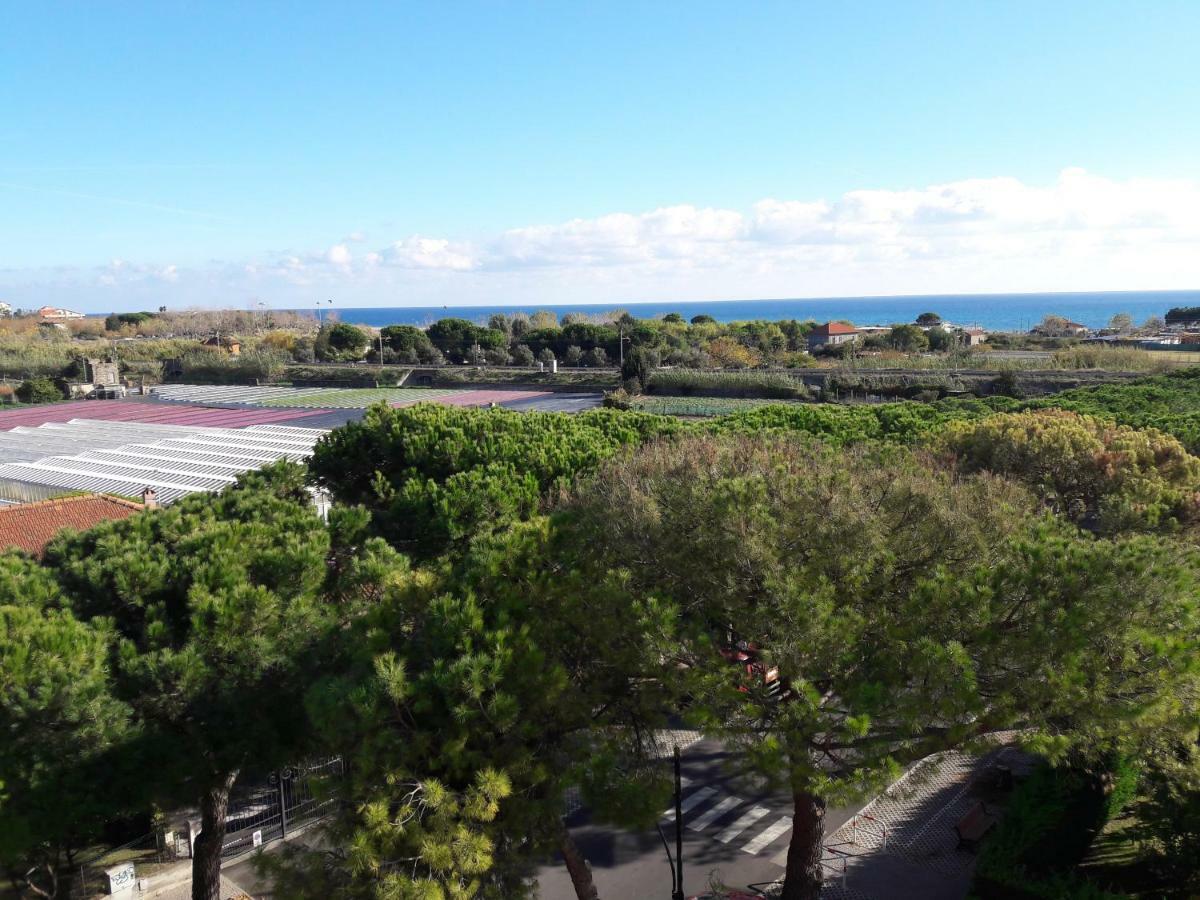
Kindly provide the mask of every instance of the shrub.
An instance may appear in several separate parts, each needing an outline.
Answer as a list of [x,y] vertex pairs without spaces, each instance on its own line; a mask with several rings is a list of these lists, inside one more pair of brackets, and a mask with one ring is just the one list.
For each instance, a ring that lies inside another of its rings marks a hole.
[[349,423],[320,440],[310,464],[313,476],[341,502],[365,504],[372,512],[376,529],[396,545],[420,556],[432,556],[465,544],[472,537],[534,514],[544,493],[597,465],[626,446],[637,445],[652,437],[681,430],[681,424],[672,419],[610,410],[594,410],[573,416],[545,413],[519,413],[501,409],[481,410],[422,404],[401,410],[378,404],[370,409],[362,421]]
[[47,378],[40,377],[28,380],[20,384],[15,392],[17,397],[24,403],[35,404],[51,403],[65,400],[65,391],[54,381]]
[[1052,509],[1082,526],[1107,533],[1133,528],[1170,530],[1200,520],[1200,459],[1191,455],[1177,439],[1156,430],[1138,430],[1067,410],[1047,409],[992,416],[979,421],[950,423],[936,444],[955,455],[960,468],[968,472],[984,470],[1025,482],[1040,492]]
[[785,374],[760,372],[717,372],[683,369],[654,371],[645,382],[646,393],[673,395],[699,395],[733,397],[754,397],[776,399],[811,399],[811,391],[801,382]]
[[[979,896],[1010,896],[1015,889],[1023,896],[1052,898],[1056,900],[1106,900],[1118,897],[1076,876],[1073,870],[1083,858],[1096,834],[1117,810],[1105,795],[1105,783],[1111,780],[1126,787],[1131,779],[1136,785],[1136,772],[1121,763],[1112,772],[1104,773],[1072,769],[1057,769],[1043,764],[1013,792],[1000,825],[985,842],[979,856],[973,893]],[[1128,794],[1122,786],[1121,796]]]
[[181,359],[182,378],[186,381],[229,383],[268,380],[278,376],[291,361],[290,354],[277,350],[264,349],[244,352],[235,356],[209,350],[198,350],[185,354]]

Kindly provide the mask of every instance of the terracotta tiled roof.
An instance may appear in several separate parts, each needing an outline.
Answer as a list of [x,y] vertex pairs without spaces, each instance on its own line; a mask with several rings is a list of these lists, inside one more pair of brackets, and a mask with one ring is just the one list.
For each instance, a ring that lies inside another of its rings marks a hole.
[[854,326],[839,322],[829,322],[825,324],[818,326],[810,333],[822,336],[828,336],[838,334],[857,334],[858,332]]
[[53,537],[64,529],[84,530],[106,521],[124,519],[144,509],[140,503],[109,496],[92,494],[0,508],[0,549],[17,548],[39,555]]

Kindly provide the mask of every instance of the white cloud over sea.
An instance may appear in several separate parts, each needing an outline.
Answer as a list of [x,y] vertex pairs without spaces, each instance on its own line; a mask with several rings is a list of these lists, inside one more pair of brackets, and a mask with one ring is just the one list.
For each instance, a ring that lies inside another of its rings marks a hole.
[[722,209],[683,204],[549,224],[528,224],[469,240],[439,234],[409,234],[379,244],[354,234],[320,250],[303,250],[187,267],[168,260],[118,261],[94,269],[0,270],[0,297],[24,306],[53,301],[99,309],[139,305],[151,299],[172,305],[226,303],[254,295],[278,306],[304,306],[333,292],[341,305],[413,305],[709,299],[993,291],[1174,289],[1200,287],[1200,181],[1142,178],[1119,180],[1069,167],[1049,184],[1031,185],[1010,177],[977,178],[912,189],[861,189],[833,198],[765,198],[745,209]]

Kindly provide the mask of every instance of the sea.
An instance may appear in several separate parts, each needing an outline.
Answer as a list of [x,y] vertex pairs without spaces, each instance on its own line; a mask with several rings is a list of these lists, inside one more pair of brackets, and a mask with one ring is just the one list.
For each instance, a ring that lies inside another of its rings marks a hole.
[[[561,316],[567,313],[603,314],[622,309],[639,318],[657,318],[673,311],[687,319],[704,313],[721,322],[753,320],[849,320],[860,326],[912,322],[920,313],[932,311],[951,323],[999,331],[1027,331],[1048,315],[1059,315],[1093,328],[1103,328],[1116,313],[1127,313],[1139,324],[1176,306],[1200,306],[1200,290],[1108,292],[916,295],[679,302],[629,302],[598,304],[519,304],[488,306],[391,307],[357,308],[322,305],[321,315],[333,311],[342,322],[379,327],[392,324],[427,325],[441,318],[457,317],[482,324],[493,314],[549,310]],[[316,315],[315,310],[296,310]]]

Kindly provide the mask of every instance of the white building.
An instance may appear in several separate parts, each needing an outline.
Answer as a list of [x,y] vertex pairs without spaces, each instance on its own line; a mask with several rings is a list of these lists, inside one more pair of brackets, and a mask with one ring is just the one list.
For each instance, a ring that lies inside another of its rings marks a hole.
[[4,317],[11,316],[14,308],[8,303],[0,300],[0,317]]
[[41,319],[45,321],[59,321],[85,318],[85,314],[66,309],[48,306],[44,306],[39,309],[38,313]]

